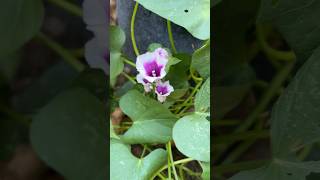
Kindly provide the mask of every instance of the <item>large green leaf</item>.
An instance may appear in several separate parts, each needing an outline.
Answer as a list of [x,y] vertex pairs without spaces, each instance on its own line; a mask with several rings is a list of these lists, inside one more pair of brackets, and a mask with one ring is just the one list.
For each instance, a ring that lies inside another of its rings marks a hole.
[[107,171],[108,165],[106,152],[108,147],[107,141],[108,137],[107,131],[106,108],[97,98],[84,89],[72,89],[61,94],[56,97],[37,114],[33,119],[30,135],[33,147],[41,159],[60,173],[67,179],[72,180],[103,180],[107,179]]
[[166,107],[157,101],[143,95],[135,90],[131,90],[120,99],[120,107],[125,114],[129,116],[132,120],[133,124],[126,133],[122,136],[122,140],[127,143],[133,144],[144,143],[165,143],[172,139],[172,128],[177,119]]
[[132,155],[130,146],[124,144],[117,140],[111,140],[110,147],[110,180],[139,180],[150,179],[154,173],[158,171],[161,167],[167,163],[167,154],[165,150],[161,149],[157,149],[153,151],[144,158],[140,159]]
[[205,45],[200,48],[201,49],[196,50],[192,56],[192,62],[191,66],[194,68],[199,72],[202,77],[206,78],[210,76],[210,41],[208,41]]
[[6,55],[16,50],[22,46],[26,42],[30,40],[39,30],[41,26],[44,12],[42,2],[41,0],[2,0],[0,8],[0,23],[1,21],[0,36],[1,41],[0,44],[0,56]]
[[240,180],[244,179],[248,180],[259,179],[265,180],[270,179],[285,180],[289,179],[298,180],[305,179],[305,176],[312,172],[320,172],[320,161],[316,162],[298,162],[294,156],[296,152],[307,144],[310,144],[320,140],[320,122],[319,118],[320,114],[320,62],[320,49],[319,47],[299,71],[294,79],[290,84],[286,91],[280,98],[274,108],[272,114],[272,123],[271,134],[273,158],[272,162],[264,168],[247,172],[241,173],[233,178],[233,180]]
[[195,37],[202,40],[210,39],[210,0],[136,0],[147,9],[155,13],[164,18],[168,19],[176,24],[181,26],[185,28]]
[[260,10],[259,21],[264,22],[269,22],[273,24],[281,33],[285,38],[291,47],[295,52],[299,61],[306,61],[312,54],[314,49],[318,47],[320,43],[320,23],[319,19],[320,15],[320,2],[316,0],[280,0],[276,1],[268,0],[262,0]]
[[210,122],[204,117],[197,114],[192,114],[194,115],[189,115],[182,118],[178,120],[173,129],[173,139],[178,150],[187,156],[193,158],[197,160],[208,162],[210,161]]

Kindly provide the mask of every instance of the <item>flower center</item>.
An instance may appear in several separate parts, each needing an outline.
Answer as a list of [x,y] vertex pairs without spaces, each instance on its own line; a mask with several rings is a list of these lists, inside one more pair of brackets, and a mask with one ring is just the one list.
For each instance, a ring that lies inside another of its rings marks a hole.
[[167,86],[157,86],[156,88],[157,92],[161,95],[167,94],[168,92]]
[[161,70],[163,67],[162,65],[158,65],[156,61],[154,59],[153,61],[144,63],[144,68],[146,72],[147,77],[148,76],[155,77],[159,77],[160,75]]

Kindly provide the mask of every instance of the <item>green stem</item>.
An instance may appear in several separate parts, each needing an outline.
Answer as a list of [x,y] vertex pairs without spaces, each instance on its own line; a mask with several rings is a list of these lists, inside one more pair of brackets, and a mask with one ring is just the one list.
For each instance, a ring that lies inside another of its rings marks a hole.
[[[257,138],[252,139],[254,140],[248,140],[242,143],[231,152],[222,163],[222,164],[226,164],[234,162],[236,160],[245,152],[259,139]],[[257,131],[261,131],[263,128],[264,121],[262,120],[261,120],[256,124],[255,129]]]
[[250,131],[238,133],[230,134],[228,135],[218,136],[214,138],[214,143],[217,144],[234,143],[232,142],[238,141],[251,139],[264,138],[269,138],[269,130],[256,131],[254,130],[255,131]]
[[302,161],[305,160],[306,157],[308,156],[312,149],[313,145],[312,144],[307,146],[298,154],[298,159]]
[[172,51],[173,49],[173,54],[177,54],[177,50],[176,50],[174,41],[172,33],[171,23],[170,20],[167,20],[167,27],[169,39],[171,45]]
[[83,13],[82,15],[82,9],[76,5],[73,4],[65,0],[48,0],[48,2],[49,2],[56,5],[56,6],[60,7],[69,12],[72,14],[76,15],[77,16],[82,17]]
[[[167,159],[168,165],[168,179],[171,180],[172,179],[171,174],[171,165],[172,167],[171,162],[169,155],[168,155]],[[169,154],[169,151],[168,152]]]
[[220,173],[229,173],[241,171],[245,170],[254,169],[262,166],[271,161],[268,160],[258,160],[254,161],[242,162],[232,164],[228,164],[216,166],[212,166],[213,172]]
[[185,105],[188,104],[189,101],[192,100],[193,97],[199,88],[201,87],[202,81],[200,81],[196,86],[195,88],[187,99],[185,102],[184,100],[184,102],[176,112],[175,110],[175,114],[178,113],[181,109],[183,110],[178,114],[178,115],[182,114],[186,109],[187,108],[182,109]]
[[269,46],[265,40],[264,32],[263,31],[263,27],[261,25],[257,25],[256,27],[257,33],[257,37],[259,44],[264,52],[269,56],[280,60],[291,61],[295,60],[296,58],[295,54],[292,52],[291,51],[289,52],[280,51],[272,48],[272,47]]
[[137,57],[138,55],[139,57],[139,51],[136,44],[134,29],[135,21],[136,14],[139,6],[139,4],[137,1],[136,4],[135,4],[131,20],[131,36],[132,44],[134,51]]
[[282,84],[286,79],[290,73],[294,66],[294,63],[292,62],[288,64],[276,75],[276,76],[272,81],[270,84],[269,88],[267,90],[263,95],[260,101],[256,107],[246,119],[243,124],[236,129],[235,132],[241,132],[245,131],[251,127],[251,126],[257,118],[265,109],[266,108],[277,93],[279,88],[283,85]]
[[124,62],[132,66],[132,67],[136,67],[136,65],[132,62],[124,58],[123,57]]
[[171,145],[171,141],[169,141],[167,145],[167,147],[170,163],[172,167],[173,171],[173,172],[175,179],[175,180],[179,180],[178,177],[175,166],[173,163],[174,162],[172,152]]
[[242,121],[237,120],[233,120],[226,119],[222,120],[216,120],[212,121],[212,125],[215,126],[233,126],[237,125]]
[[180,167],[179,165],[179,171],[180,179],[183,180],[184,180],[184,174],[183,167],[183,163]]
[[16,112],[9,108],[5,105],[1,103],[0,104],[0,113],[3,113],[4,114],[9,118],[18,122],[20,122],[27,126],[28,128],[31,123],[31,119],[27,118],[24,116]]
[[190,68],[190,74],[193,79],[193,80],[197,82],[198,81],[202,81],[204,80],[200,77],[196,77],[194,74],[194,72],[195,72],[193,68]]
[[61,56],[63,60],[64,60],[78,71],[80,72],[84,70],[85,69],[85,65],[83,64],[76,58],[66,49],[49,37],[44,34],[40,32],[37,36],[38,40],[39,39],[50,48],[55,52]]
[[156,175],[159,176],[162,180],[166,180],[166,178],[160,173]]
[[[281,70],[280,71],[272,81],[269,86],[269,87],[263,95],[261,99],[255,108],[249,115],[242,124],[235,129],[234,133],[244,132],[245,131],[249,129],[254,123],[257,118],[266,108],[277,93],[281,87],[283,83],[287,78],[293,68],[295,63],[294,62],[290,62]],[[223,151],[229,148],[229,146],[228,145],[220,149]],[[220,153],[215,157],[219,160],[222,154]]]
[[144,157],[146,150],[146,144],[145,146],[144,144],[143,149],[140,159],[142,159]]
[[[186,159],[182,159],[174,162],[173,164],[175,165],[187,163],[195,160],[191,158],[184,158]],[[160,168],[157,172],[153,174],[154,175],[150,177],[152,177],[151,180],[153,180],[157,175],[159,173],[168,168],[168,165],[164,165],[164,166]]]
[[71,54],[75,57],[80,58],[84,57],[85,52],[84,48],[79,48],[77,49],[73,49],[69,50]]
[[181,165],[181,168],[186,171],[189,175],[194,176],[201,176],[201,173],[198,173],[194,172],[190,169]]
[[120,73],[123,75],[134,84],[136,84],[136,81],[130,76],[126,73],[124,72]]

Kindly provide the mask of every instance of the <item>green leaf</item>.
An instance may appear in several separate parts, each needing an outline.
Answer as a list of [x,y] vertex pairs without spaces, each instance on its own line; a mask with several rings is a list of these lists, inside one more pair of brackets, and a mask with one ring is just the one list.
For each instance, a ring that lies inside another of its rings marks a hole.
[[196,95],[195,100],[195,110],[198,112],[205,112],[209,110],[210,106],[210,77],[209,77],[202,86]]
[[171,93],[167,100],[170,101],[174,101],[182,97],[187,92],[189,87],[188,76],[191,60],[191,56],[187,54],[176,54],[174,57],[180,60],[181,60],[178,64],[174,64],[176,65],[170,67],[170,71],[168,73],[166,77],[166,79],[170,81],[170,84],[174,87],[175,91]]
[[320,172],[320,162],[298,162],[284,161],[275,159],[270,165],[257,169],[249,171],[245,171],[238,174],[229,179],[230,180],[290,180],[304,180],[306,176],[312,172]]
[[157,14],[162,17],[167,19],[185,28],[195,37],[202,40],[210,39],[210,0],[137,0],[137,2],[147,9]]
[[201,176],[203,180],[210,180],[210,161],[209,163],[203,162],[201,163],[202,171],[203,171]]
[[186,116],[178,120],[173,129],[173,139],[178,150],[185,155],[194,159],[206,162],[210,162],[210,122],[204,117],[197,114]]
[[134,180],[151,179],[152,175],[156,172],[163,166],[167,163],[167,152],[162,149],[157,149],[153,151],[145,157],[141,159],[139,159],[132,155],[130,146],[124,144],[117,140],[111,140],[110,147],[110,176],[112,180]]
[[72,81],[71,87],[75,87],[87,89],[88,91],[97,97],[104,102],[106,102],[108,99],[107,94],[108,96],[108,90],[106,87],[108,86],[108,82],[106,81],[107,77],[104,72],[100,69],[87,69],[83,71]]
[[25,113],[34,113],[38,111],[38,109],[42,107],[47,103],[55,96],[60,92],[71,85],[73,81],[78,75],[79,73],[71,67],[66,64],[64,61],[53,66],[49,69],[38,79],[33,82],[25,91],[20,94],[16,95],[13,100],[14,107],[19,111]]
[[63,175],[66,179],[73,180],[103,180],[108,179],[107,174],[108,163],[106,151],[108,147],[107,138],[107,131],[106,110],[104,104],[100,102],[97,98],[84,89],[73,89],[60,94],[56,97],[37,114],[33,119],[30,134],[32,146],[43,161]]
[[125,114],[127,115],[133,120],[133,124],[125,134],[121,137],[124,142],[132,144],[155,143],[165,143],[172,139],[172,127],[176,121],[176,117],[166,108],[162,104],[155,100],[145,96],[135,90],[130,91],[120,99],[120,107]]
[[124,64],[123,59],[121,52],[122,46],[124,45],[125,41],[125,34],[123,30],[120,27],[116,26],[109,26],[109,32],[110,42],[109,40],[110,46],[110,82],[111,86],[114,86],[116,82],[117,77],[121,74],[124,68]]
[[192,62],[191,66],[197,70],[200,74],[202,77],[206,78],[210,76],[210,41],[208,41],[205,45],[200,48],[196,50],[192,56]]
[[316,0],[280,0],[276,2],[272,2],[271,0],[262,0],[260,9],[259,18],[258,20],[261,22],[269,22],[273,24],[277,29],[284,37],[291,47],[295,52],[299,61],[305,61],[312,55],[313,51],[319,46],[320,42],[320,22],[318,18],[316,18],[320,16],[320,3]]
[[157,48],[161,48],[163,46],[161,44],[157,43],[153,43],[149,44],[149,45],[147,49],[149,52],[154,52]]
[[0,36],[1,41],[0,44],[0,56],[6,55],[15,51],[21,47],[21,46],[28,41],[39,31],[42,24],[44,13],[43,5],[41,0],[2,0],[0,8],[0,23],[1,21]]
[[244,179],[249,180],[257,179],[254,177],[261,177],[262,180],[273,179],[281,180],[294,179],[300,180],[305,178],[310,172],[320,172],[320,161],[314,162],[315,161],[303,162],[297,161],[295,155],[297,151],[306,145],[319,141],[320,137],[320,123],[319,119],[320,113],[320,60],[320,48],[318,48],[307,62],[303,66],[299,71],[294,79],[290,84],[283,95],[279,99],[273,110],[272,115],[271,140],[273,159],[271,163],[265,167],[260,169],[241,173],[233,178],[232,180],[240,180]]
[[165,68],[165,71],[168,73],[170,71],[170,67],[177,64],[183,60],[181,60],[175,57],[171,56],[170,56],[168,60],[168,62]]
[[121,53],[117,52],[111,52],[110,55],[110,82],[111,86],[114,86],[116,82],[117,77],[123,72],[124,66],[123,58],[121,57]]
[[126,39],[124,31],[118,26],[109,25],[109,36],[110,40],[109,41],[110,51],[113,51],[120,52],[124,44]]

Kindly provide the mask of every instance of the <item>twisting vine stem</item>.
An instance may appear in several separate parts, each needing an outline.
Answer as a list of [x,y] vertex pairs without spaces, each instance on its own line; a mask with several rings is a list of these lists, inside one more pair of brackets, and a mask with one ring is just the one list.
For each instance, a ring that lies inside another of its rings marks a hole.
[[173,54],[177,54],[177,50],[176,50],[174,41],[172,33],[171,23],[170,20],[167,20],[167,27],[169,39],[171,45],[172,51],[173,49]]
[[167,149],[170,163],[171,167],[172,167],[174,176],[176,180],[179,180],[178,177],[175,166],[173,163],[174,163],[172,152],[171,145],[171,141],[169,141],[167,145]]
[[134,29],[135,19],[137,11],[139,6],[138,2],[135,3],[137,4],[135,4],[131,20],[131,39],[133,48],[136,55],[137,56],[139,56],[139,51],[136,44]]
[[54,40],[42,33],[39,33],[37,36],[38,39],[40,40],[51,49],[62,57],[63,61],[64,60],[78,71],[82,71],[85,69],[85,65],[83,64],[76,58],[67,50],[58,43],[54,41]]
[[[184,158],[186,159],[182,159],[174,162],[173,165],[175,165],[187,163],[195,160],[191,158]],[[161,172],[168,168],[168,165],[164,165],[163,167],[158,170],[158,171],[153,174],[153,176],[151,176],[151,180],[152,180]]]

